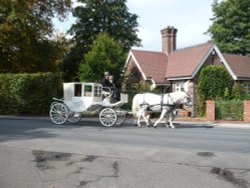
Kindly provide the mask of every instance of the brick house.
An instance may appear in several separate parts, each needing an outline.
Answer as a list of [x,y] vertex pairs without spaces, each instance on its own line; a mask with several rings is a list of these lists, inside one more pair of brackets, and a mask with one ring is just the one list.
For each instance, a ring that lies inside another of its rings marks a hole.
[[130,50],[125,65],[124,72],[125,78],[124,83],[128,83],[126,85],[133,83],[140,83],[147,82],[152,90],[156,88],[162,93],[180,90],[184,81],[190,80],[189,89],[192,97],[193,105],[192,109],[190,109],[192,115],[195,115],[195,110],[194,106],[196,105],[197,97],[196,90],[198,74],[203,67],[209,65],[224,66],[233,79],[235,83],[239,82],[244,84],[246,90],[250,95],[250,57],[246,56],[227,54],[223,54],[214,43],[210,42],[181,49],[176,49],[176,39],[177,29],[169,26],[161,31],[162,39],[162,52],[157,52],[137,50]]

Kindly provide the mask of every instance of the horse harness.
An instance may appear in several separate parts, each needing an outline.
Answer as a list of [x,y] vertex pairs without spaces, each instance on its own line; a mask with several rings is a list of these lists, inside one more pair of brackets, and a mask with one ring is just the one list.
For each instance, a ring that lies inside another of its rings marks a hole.
[[[163,107],[170,107],[170,108],[175,106],[174,102],[172,101],[169,93],[167,94],[163,94],[159,95],[161,96],[160,104],[149,105],[149,104],[145,102],[145,98],[143,96],[143,103],[139,105],[142,107],[144,107],[147,109],[145,110],[150,110],[150,108],[154,107],[159,105],[162,111]],[[168,99],[166,104],[165,102],[164,104],[164,95],[165,95],[169,96],[166,98]],[[171,103],[173,104],[170,104]]]

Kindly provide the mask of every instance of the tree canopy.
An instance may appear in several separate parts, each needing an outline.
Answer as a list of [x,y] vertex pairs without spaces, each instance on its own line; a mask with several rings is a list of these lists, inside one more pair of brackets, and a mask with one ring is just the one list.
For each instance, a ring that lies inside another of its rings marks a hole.
[[120,83],[122,79],[122,76],[121,76],[124,63],[125,63],[125,58],[126,58],[119,43],[107,34],[105,33],[100,33],[97,37],[92,46],[89,52],[85,54],[84,59],[84,63],[81,63],[79,68],[79,72],[80,80],[83,81],[94,82],[98,82],[100,83],[103,78],[105,70],[106,71],[108,71],[114,76],[116,84]]
[[212,38],[218,46],[222,52],[231,53],[235,54],[250,55],[250,0],[230,0],[222,1],[218,4],[218,0],[215,0],[212,5],[212,10],[214,14],[214,18],[211,18],[212,24],[209,28],[207,32],[210,33]]
[[78,0],[85,5],[76,7],[73,11],[73,16],[77,18],[76,23],[72,25],[69,31],[73,36],[73,40],[74,46],[65,61],[64,68],[64,72],[66,72],[66,79],[70,80],[75,76],[79,66],[80,62],[82,62],[84,54],[88,52],[93,42],[98,34],[104,32],[108,34],[120,44],[125,54],[131,47],[136,45],[140,45],[140,40],[137,36],[137,29],[138,25],[137,20],[137,15],[129,12],[126,4],[126,0]]
[[53,24],[52,19],[57,16],[60,20],[66,17],[67,13],[71,7],[71,0],[12,0],[11,2],[8,0],[1,0],[0,3],[0,72],[38,72],[53,71],[56,67],[56,61],[61,51],[61,46],[56,41],[52,41],[49,37],[51,37],[53,32]]

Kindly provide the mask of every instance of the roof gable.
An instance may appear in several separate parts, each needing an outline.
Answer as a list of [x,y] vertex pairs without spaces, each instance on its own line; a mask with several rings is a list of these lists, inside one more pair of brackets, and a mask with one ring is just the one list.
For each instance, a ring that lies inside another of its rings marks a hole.
[[190,78],[194,77],[212,50],[215,44],[211,43],[207,43],[203,44],[178,50],[175,51],[170,54],[168,62],[168,66],[166,70],[165,77],[168,78],[181,78],[185,77]]
[[[134,60],[140,71],[141,71],[143,76],[145,80],[148,79],[152,79],[155,84],[161,84],[165,83],[166,85],[166,81],[164,78],[165,73],[167,65],[167,56],[165,53],[159,52],[146,51],[136,50],[132,50],[131,49],[130,54],[127,61],[130,61],[128,60],[132,57]],[[126,62],[126,63],[127,64],[129,62]]]
[[234,80],[243,80],[250,79],[250,57],[246,56],[227,54],[222,54],[218,48],[214,43],[209,42],[203,44],[181,49],[174,51],[168,56],[162,52],[157,52],[137,50],[131,50],[128,56],[127,61],[125,67],[126,67],[131,58],[132,58],[142,75],[145,80],[151,79],[154,84],[164,84],[168,83],[165,78],[169,80],[188,79],[194,78],[200,69],[204,64],[208,57],[212,53],[213,49],[219,57],[229,73]]

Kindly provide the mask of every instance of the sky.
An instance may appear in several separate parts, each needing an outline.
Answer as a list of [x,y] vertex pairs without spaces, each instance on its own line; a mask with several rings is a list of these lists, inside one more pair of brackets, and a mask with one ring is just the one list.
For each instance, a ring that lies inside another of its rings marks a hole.
[[[127,0],[128,12],[138,15],[137,23],[139,24],[138,31],[139,29],[138,36],[141,40],[142,47],[133,47],[133,49],[137,49],[153,51],[162,51],[161,35],[160,31],[168,26],[172,26],[178,29],[177,36],[177,49],[191,46],[199,44],[204,43],[211,39],[208,34],[204,34],[212,23],[209,19],[213,17],[212,6],[213,0]],[[66,32],[70,27],[72,23],[76,20],[70,15],[67,21],[62,23],[55,21],[55,28],[62,32]]]

